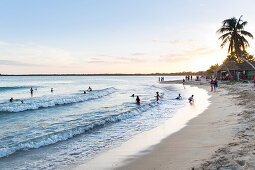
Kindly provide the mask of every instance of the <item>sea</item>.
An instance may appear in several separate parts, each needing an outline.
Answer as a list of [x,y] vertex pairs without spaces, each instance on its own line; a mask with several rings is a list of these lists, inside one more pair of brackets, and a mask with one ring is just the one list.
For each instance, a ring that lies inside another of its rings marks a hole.
[[[178,110],[188,105],[187,98],[191,96],[194,92],[191,87],[184,87],[183,85],[165,84],[159,83],[157,76],[0,76],[0,169],[68,169],[76,165],[85,164],[99,155],[121,145],[137,135],[157,127],[174,116]],[[180,80],[184,77],[178,76],[166,76],[164,80]],[[182,100],[175,100],[179,93],[183,96]],[[160,98],[158,102],[156,100],[156,92],[159,92]],[[140,105],[136,103],[137,95],[141,99]],[[92,91],[88,91],[88,87],[92,87]],[[33,93],[30,92],[30,88],[33,88]],[[13,102],[10,102],[10,98],[13,98]],[[20,103],[23,99],[24,103]],[[130,96],[134,94],[135,97]]]

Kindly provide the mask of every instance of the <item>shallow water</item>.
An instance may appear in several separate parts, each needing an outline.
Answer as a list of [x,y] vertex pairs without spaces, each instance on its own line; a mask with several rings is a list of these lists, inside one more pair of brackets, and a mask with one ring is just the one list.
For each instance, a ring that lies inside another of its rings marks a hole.
[[[187,104],[186,98],[190,95],[190,91],[178,85],[165,85],[157,83],[158,77],[148,76],[93,76],[46,76],[42,77],[38,76],[25,76],[23,77],[0,77],[0,164],[3,169],[56,169],[66,168],[76,164],[81,164],[108,150],[118,146],[137,134],[149,130],[158,126],[173,116],[177,110],[183,107]],[[141,98],[141,105],[136,105],[135,98],[130,97],[133,93]],[[179,101],[174,99],[180,91],[183,95],[185,99]],[[161,97],[159,103],[157,103],[154,96],[157,90]],[[180,79],[183,77],[165,77],[165,80],[171,80]],[[82,94],[90,85],[93,91]],[[35,89],[32,96],[29,90],[31,87]],[[11,96],[15,99],[13,103],[8,102]],[[54,89],[53,93],[49,91],[52,87]],[[25,104],[21,104],[21,100],[25,100]]]

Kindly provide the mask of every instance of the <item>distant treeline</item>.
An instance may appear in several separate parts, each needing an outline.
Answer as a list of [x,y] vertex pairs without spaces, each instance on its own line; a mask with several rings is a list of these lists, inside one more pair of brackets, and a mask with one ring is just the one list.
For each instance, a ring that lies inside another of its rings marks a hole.
[[24,74],[16,75],[0,74],[0,76],[172,76],[189,75],[201,75],[205,72],[200,71],[202,72],[186,72],[170,73],[158,73],[142,74]]

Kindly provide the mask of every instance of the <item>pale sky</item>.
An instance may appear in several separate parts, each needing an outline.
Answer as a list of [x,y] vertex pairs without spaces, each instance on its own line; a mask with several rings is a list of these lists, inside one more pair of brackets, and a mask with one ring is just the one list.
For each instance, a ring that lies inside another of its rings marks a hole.
[[[217,63],[221,64],[227,54],[227,49],[220,49],[220,42],[216,33],[224,19],[234,17],[238,18],[242,15],[244,20],[249,22],[245,29],[255,35],[255,15],[254,10],[255,0],[131,0],[0,0],[0,74],[28,74],[51,73],[163,73],[206,70],[211,65]],[[248,49],[251,54],[255,53],[254,40],[248,39],[252,48]]]

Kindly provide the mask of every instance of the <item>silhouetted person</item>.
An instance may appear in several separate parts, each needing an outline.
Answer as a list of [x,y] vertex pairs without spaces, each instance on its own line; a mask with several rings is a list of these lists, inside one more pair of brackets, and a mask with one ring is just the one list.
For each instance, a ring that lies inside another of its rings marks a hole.
[[53,88],[51,88],[51,92],[53,92]]
[[159,100],[159,96],[160,98],[159,93],[160,92],[156,92],[156,97],[155,95],[156,99],[157,103]]
[[33,92],[33,88],[30,89],[31,95]]
[[24,104],[24,100],[21,100],[21,103]]
[[86,91],[84,91],[84,94],[86,94]]
[[92,91],[92,89],[89,85],[88,91]]
[[12,98],[10,98],[10,102],[13,102],[14,99]]
[[140,104],[140,100],[139,96],[137,96],[136,101],[137,104]]
[[131,97],[134,97],[134,94],[132,94]]

